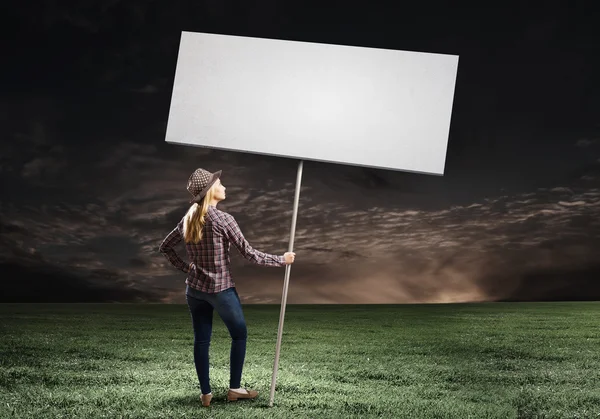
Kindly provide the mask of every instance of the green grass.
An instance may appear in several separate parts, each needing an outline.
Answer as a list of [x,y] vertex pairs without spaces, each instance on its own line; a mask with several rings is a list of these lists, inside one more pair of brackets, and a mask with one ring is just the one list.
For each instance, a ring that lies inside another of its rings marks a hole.
[[550,418],[600,418],[600,302],[512,303],[374,306],[287,306],[274,406],[268,407],[280,306],[244,306],[250,335],[242,384],[261,391],[257,400],[227,403],[225,399],[229,376],[229,335],[221,319],[215,314],[211,359],[212,406],[207,409],[200,406],[199,389],[193,363],[191,322],[186,305],[85,304],[59,305],[0,304],[0,417],[161,418],[183,417],[240,418]]

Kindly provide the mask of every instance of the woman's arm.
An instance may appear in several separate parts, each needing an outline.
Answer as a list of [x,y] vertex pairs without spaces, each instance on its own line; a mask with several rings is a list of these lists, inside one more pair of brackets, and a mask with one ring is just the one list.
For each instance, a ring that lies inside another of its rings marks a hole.
[[236,247],[243,257],[249,261],[258,265],[272,267],[279,267],[286,265],[284,256],[279,256],[258,251],[250,246],[248,242],[244,237],[234,217],[229,214],[227,214],[225,218],[224,227],[225,235],[229,240]]
[[159,247],[159,251],[164,254],[167,259],[175,268],[184,272],[185,273],[189,273],[191,264],[187,265],[179,256],[174,249],[174,246],[180,242],[183,238],[179,229],[179,224],[168,234]]

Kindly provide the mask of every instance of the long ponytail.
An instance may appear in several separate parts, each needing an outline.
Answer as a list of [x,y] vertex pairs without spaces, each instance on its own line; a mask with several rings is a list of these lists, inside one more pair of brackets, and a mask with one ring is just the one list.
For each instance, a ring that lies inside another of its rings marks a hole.
[[213,188],[211,188],[200,202],[201,203],[194,203],[188,210],[184,218],[184,240],[186,244],[191,243],[197,244],[202,239],[203,228],[205,225],[205,217],[208,211],[209,204],[213,198]]

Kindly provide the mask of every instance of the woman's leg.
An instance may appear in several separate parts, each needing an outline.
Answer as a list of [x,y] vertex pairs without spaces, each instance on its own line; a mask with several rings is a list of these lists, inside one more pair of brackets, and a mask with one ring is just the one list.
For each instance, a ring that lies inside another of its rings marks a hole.
[[194,333],[194,361],[197,374],[200,384],[202,394],[207,394],[211,392],[209,376],[209,349],[212,331],[213,311],[213,306],[206,301],[195,298],[189,295],[186,295],[188,306],[191,314]]
[[228,329],[232,340],[230,355],[230,388],[240,388],[241,384],[241,378],[246,351],[247,333],[246,322],[243,313],[239,297],[235,288],[230,288],[217,294],[217,299],[215,308]]

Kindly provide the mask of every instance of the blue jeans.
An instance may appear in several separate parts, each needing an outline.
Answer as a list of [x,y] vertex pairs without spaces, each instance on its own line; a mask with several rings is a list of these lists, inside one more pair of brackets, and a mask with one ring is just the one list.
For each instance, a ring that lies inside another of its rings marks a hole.
[[239,297],[235,288],[233,287],[217,293],[205,293],[186,286],[186,299],[191,315],[194,334],[194,362],[202,393],[207,394],[211,392],[209,376],[209,349],[212,331],[213,312],[215,309],[225,324],[231,336],[230,367],[230,388],[241,388],[241,377],[246,352],[247,328]]

